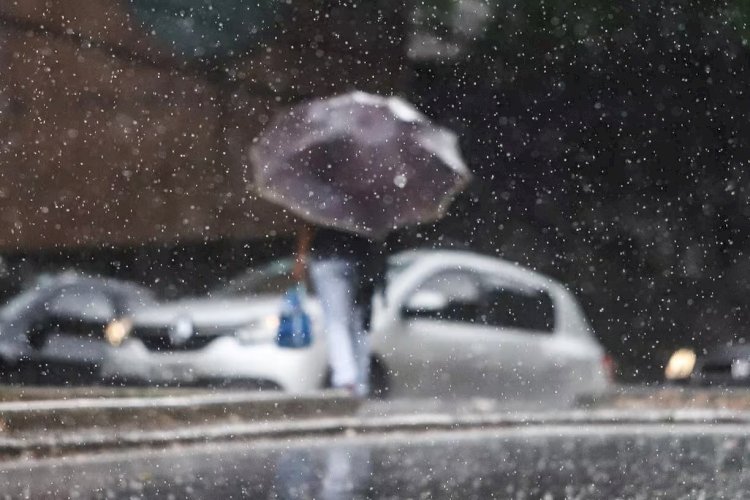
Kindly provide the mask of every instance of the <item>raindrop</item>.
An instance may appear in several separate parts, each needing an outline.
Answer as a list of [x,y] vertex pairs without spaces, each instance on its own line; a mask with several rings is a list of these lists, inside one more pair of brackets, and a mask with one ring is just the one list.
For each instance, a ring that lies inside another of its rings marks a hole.
[[407,177],[403,174],[399,174],[394,177],[394,184],[398,187],[402,189],[407,185]]

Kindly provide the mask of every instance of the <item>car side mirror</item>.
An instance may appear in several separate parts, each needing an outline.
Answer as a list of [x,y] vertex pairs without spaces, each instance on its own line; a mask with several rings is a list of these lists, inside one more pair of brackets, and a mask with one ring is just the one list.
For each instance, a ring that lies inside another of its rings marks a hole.
[[448,306],[449,302],[448,297],[436,291],[422,290],[413,294],[401,309],[401,315],[405,318],[432,318],[436,317]]

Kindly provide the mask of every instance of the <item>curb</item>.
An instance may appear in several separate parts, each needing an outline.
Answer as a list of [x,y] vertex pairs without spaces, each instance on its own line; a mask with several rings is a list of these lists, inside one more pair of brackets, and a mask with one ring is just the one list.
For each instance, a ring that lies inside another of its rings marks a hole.
[[289,395],[228,393],[140,398],[80,398],[67,400],[21,401],[0,403],[0,436],[35,431],[40,432],[61,431],[73,429],[102,429],[123,428],[149,430],[222,420],[227,421],[237,421],[304,418],[353,414],[359,406],[359,402],[335,392],[318,395],[293,396]]
[[277,393],[249,393],[227,392],[207,394],[189,394],[154,397],[112,397],[0,402],[0,460],[24,454],[39,456],[60,454],[67,451],[152,445],[215,439],[227,433],[220,431],[240,424],[258,427],[289,424],[310,419],[337,418],[354,414],[361,402],[336,391],[329,391],[318,394],[304,395],[288,395]]
[[683,385],[666,385],[650,386],[621,386],[608,391],[577,397],[576,406],[580,408],[614,408],[631,409],[706,408],[729,409],[737,411],[750,411],[750,388],[742,387],[710,387]]
[[88,429],[69,432],[28,433],[18,436],[0,437],[0,459],[8,461],[21,457],[59,456],[70,453],[141,447],[158,448],[173,445],[242,440],[275,439],[366,434],[417,433],[440,431],[450,432],[457,431],[544,427],[548,426],[578,428],[585,426],[623,426],[664,425],[670,428],[700,424],[705,425],[729,425],[750,426],[750,412],[698,410],[658,410],[643,412],[616,410],[573,410],[553,413],[499,414],[460,416],[437,414],[429,415],[377,417],[331,416],[282,421],[248,422],[219,422],[175,428],[143,430],[137,429]]

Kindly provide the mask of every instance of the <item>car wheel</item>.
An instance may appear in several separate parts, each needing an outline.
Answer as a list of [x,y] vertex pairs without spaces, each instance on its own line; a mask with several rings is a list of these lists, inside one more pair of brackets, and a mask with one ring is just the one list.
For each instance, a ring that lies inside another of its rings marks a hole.
[[12,370],[9,364],[4,359],[0,358],[0,383],[7,384],[11,383]]
[[384,362],[379,357],[372,357],[370,365],[370,397],[377,399],[385,399],[388,397],[390,390],[390,380],[387,368]]
[[[385,363],[377,357],[374,356],[371,360],[370,367],[370,392],[369,397],[376,399],[386,399],[390,391],[390,381]],[[322,387],[324,389],[328,389],[332,388],[332,372],[330,367],[327,367]]]
[[332,371],[330,367],[327,367],[326,370],[322,385],[322,389],[330,389],[333,387],[332,384]]

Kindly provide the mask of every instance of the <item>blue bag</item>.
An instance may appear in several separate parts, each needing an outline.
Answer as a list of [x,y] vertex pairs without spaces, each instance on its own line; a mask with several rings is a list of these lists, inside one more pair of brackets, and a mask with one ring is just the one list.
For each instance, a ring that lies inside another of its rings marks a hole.
[[305,291],[302,284],[288,290],[284,295],[281,309],[279,325],[276,338],[276,342],[280,347],[291,348],[301,348],[308,347],[311,343],[312,339],[311,324],[309,316],[305,312],[302,304]]

